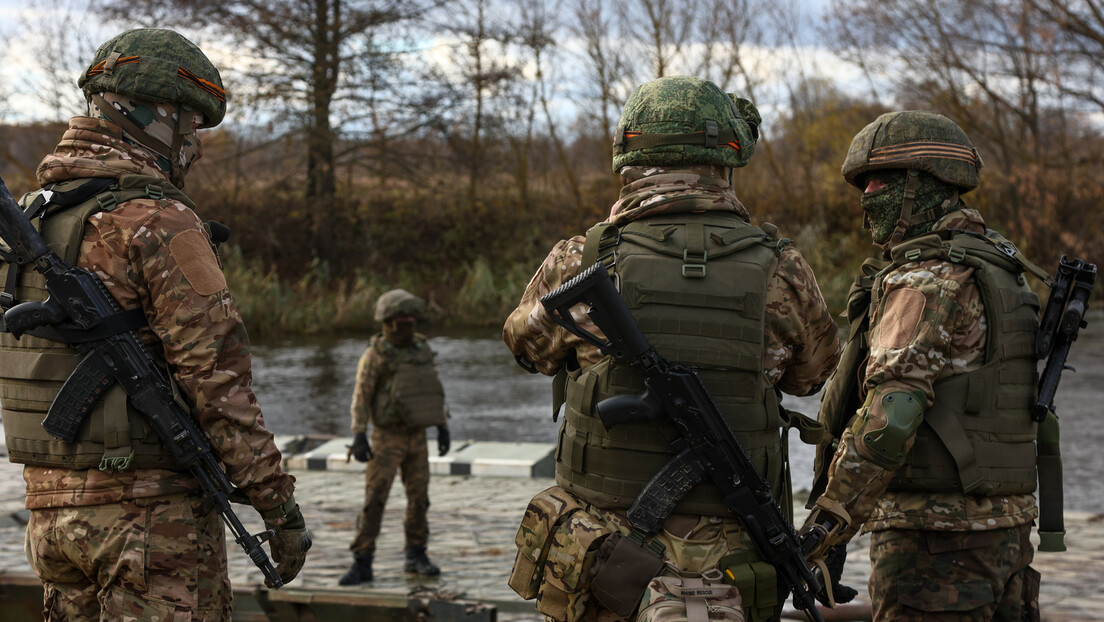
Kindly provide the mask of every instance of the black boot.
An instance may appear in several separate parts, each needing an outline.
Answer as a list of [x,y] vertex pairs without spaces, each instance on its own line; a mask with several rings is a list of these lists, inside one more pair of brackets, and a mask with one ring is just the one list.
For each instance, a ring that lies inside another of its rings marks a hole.
[[354,553],[354,563],[350,568],[339,580],[339,585],[355,585],[360,583],[372,581],[373,577],[372,566],[373,554]]
[[405,557],[404,572],[416,574],[423,576],[438,576],[441,570],[429,560],[426,554],[426,550],[423,545],[418,547],[407,547],[405,551]]

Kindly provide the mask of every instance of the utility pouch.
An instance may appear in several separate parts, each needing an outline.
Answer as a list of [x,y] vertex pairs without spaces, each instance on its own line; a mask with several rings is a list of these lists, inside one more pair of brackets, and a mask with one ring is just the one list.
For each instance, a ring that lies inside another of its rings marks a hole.
[[665,564],[663,558],[643,548],[628,538],[617,533],[606,539],[598,553],[599,563],[591,588],[596,600],[622,618],[629,618],[638,607],[649,584],[661,571]]
[[578,511],[563,520],[553,534],[537,596],[537,610],[552,619],[564,622],[576,622],[584,616],[591,599],[591,580],[594,574],[593,569],[599,549],[614,530],[584,511]]
[[664,576],[655,577],[649,584],[642,600],[640,612],[634,622],[709,622],[713,621],[746,622],[741,595],[735,586],[724,584],[720,570],[713,569],[696,577]]
[[562,521],[582,508],[573,497],[557,485],[543,491],[532,498],[526,510],[515,539],[518,550],[517,556],[508,581],[509,586],[524,599],[528,600],[537,596],[549,550],[553,540],[552,534]]
[[775,619],[777,609],[780,605],[783,597],[779,593],[779,582],[776,570],[773,565],[761,559],[752,548],[738,550],[722,559],[719,567],[723,574],[725,583],[734,586],[740,593],[748,622],[757,622]]

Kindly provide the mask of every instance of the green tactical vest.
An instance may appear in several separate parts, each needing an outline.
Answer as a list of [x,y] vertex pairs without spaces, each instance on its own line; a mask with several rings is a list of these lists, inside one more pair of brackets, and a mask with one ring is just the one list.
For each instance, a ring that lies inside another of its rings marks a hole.
[[[177,468],[175,462],[141,415],[129,405],[125,392],[116,384],[106,391],[79,429],[77,441],[70,443],[51,437],[40,424],[65,382],[81,360],[81,356],[66,343],[28,334],[17,340],[8,332],[0,332],[0,409],[10,461],[27,465],[73,469]],[[101,211],[112,211],[118,203],[141,198],[168,197],[192,207],[191,201],[176,188],[155,177],[128,175],[106,189],[69,207],[47,204],[44,211],[31,220],[51,249],[69,264],[76,265],[87,218]],[[0,284],[7,284],[5,293],[14,297],[9,303],[44,300],[47,296],[44,277],[27,266],[10,276],[13,265],[0,261]],[[80,195],[86,184],[102,185],[101,180],[82,179],[51,185],[53,193]],[[41,190],[24,196],[21,202],[22,208],[32,210]]]
[[383,429],[401,427],[414,429],[446,424],[444,390],[434,365],[434,355],[423,335],[416,335],[410,347],[396,347],[381,335],[375,335],[370,344],[387,364],[388,372],[376,390],[373,402],[372,424]]
[[[913,448],[889,486],[890,491],[936,491],[957,490],[976,495],[1027,494],[1036,490],[1036,424],[1031,416],[1038,378],[1034,344],[1038,327],[1039,299],[1027,286],[1023,265],[988,241],[963,234],[944,241],[939,235],[927,235],[894,247],[889,264],[875,275],[863,274],[852,289],[853,309],[849,304],[848,319],[853,329],[842,361],[822,401],[821,419],[831,430],[836,439],[856,411],[860,386],[857,380],[868,352],[869,312],[862,308],[864,295],[871,310],[879,307],[884,276],[906,263],[937,258],[975,268],[974,275],[987,322],[985,364],[979,369],[934,382],[935,403],[926,411]],[[817,483],[825,481],[830,452],[817,465]],[[998,234],[988,230],[987,237],[1013,247]],[[814,488],[814,496],[824,488]],[[849,358],[848,348],[856,349]]]
[[[710,213],[658,216],[616,227],[603,223],[588,231],[583,263],[589,265],[602,254],[619,286],[620,293],[653,346],[668,359],[695,368],[758,471],[770,483],[783,508],[787,507],[787,471],[779,431],[785,424],[775,389],[768,383],[762,367],[767,283],[776,268],[781,245],[764,231],[732,215]],[[555,457],[557,484],[602,508],[627,509],[655,473],[672,458],[670,442],[679,436],[670,424],[653,422],[623,423],[608,431],[597,416],[595,405],[610,396],[644,391],[643,375],[632,366],[606,357],[595,365],[567,373],[564,388],[564,416]],[[728,515],[715,484],[706,480],[694,488],[678,505],[674,512],[710,515]]]

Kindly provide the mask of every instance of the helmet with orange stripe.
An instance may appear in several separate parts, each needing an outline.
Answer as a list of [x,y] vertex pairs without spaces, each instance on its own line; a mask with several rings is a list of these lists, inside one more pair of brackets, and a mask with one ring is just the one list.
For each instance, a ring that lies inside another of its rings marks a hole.
[[847,182],[861,189],[865,186],[861,180],[864,174],[874,170],[887,169],[915,169],[926,172],[946,183],[958,188],[960,195],[977,187],[982,160],[965,132],[950,119],[940,114],[921,111],[902,111],[883,114],[860,131],[853,139],[841,170]]
[[753,154],[761,119],[755,107],[750,101],[727,94],[711,81],[687,76],[677,76],[656,79],[638,86],[626,101],[614,140],[612,164],[615,173],[629,165],[670,166],[705,164],[734,168],[745,166]]
[[955,123],[943,115],[921,111],[901,111],[883,114],[864,128],[853,139],[841,169],[846,181],[864,191],[861,202],[865,215],[864,225],[871,229],[874,243],[887,249],[902,241],[927,233],[941,217],[959,205],[959,196],[977,187],[982,161],[965,132]]
[[132,29],[117,35],[99,47],[92,62],[78,79],[78,85],[88,97],[101,92],[119,93],[154,102],[180,103],[204,114],[204,122],[200,127],[214,127],[222,121],[226,110],[226,97],[219,72],[202,51],[193,43],[175,31],[163,29]]

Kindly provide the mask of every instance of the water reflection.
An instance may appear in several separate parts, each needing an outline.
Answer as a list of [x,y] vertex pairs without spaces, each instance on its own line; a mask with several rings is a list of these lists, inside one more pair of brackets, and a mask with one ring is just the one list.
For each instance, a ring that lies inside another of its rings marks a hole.
[[[527,374],[517,366],[495,329],[452,331],[431,337],[430,344],[438,354],[438,363],[452,416],[451,425],[453,439],[555,442],[557,427],[550,419],[551,381],[547,376]],[[349,434],[349,404],[354,386],[356,366],[370,338],[368,334],[339,337],[313,337],[254,344],[254,385],[269,427],[279,434]],[[1104,512],[1104,419],[1098,413],[1104,394],[1104,313],[1096,311],[1089,315],[1089,327],[1081,333],[1068,362],[1078,371],[1064,373],[1055,402],[1062,426],[1066,508],[1074,510]],[[809,487],[813,451],[799,442],[793,434],[790,443],[794,486],[799,489]],[[819,397],[795,398],[787,396],[783,405],[815,417]]]

